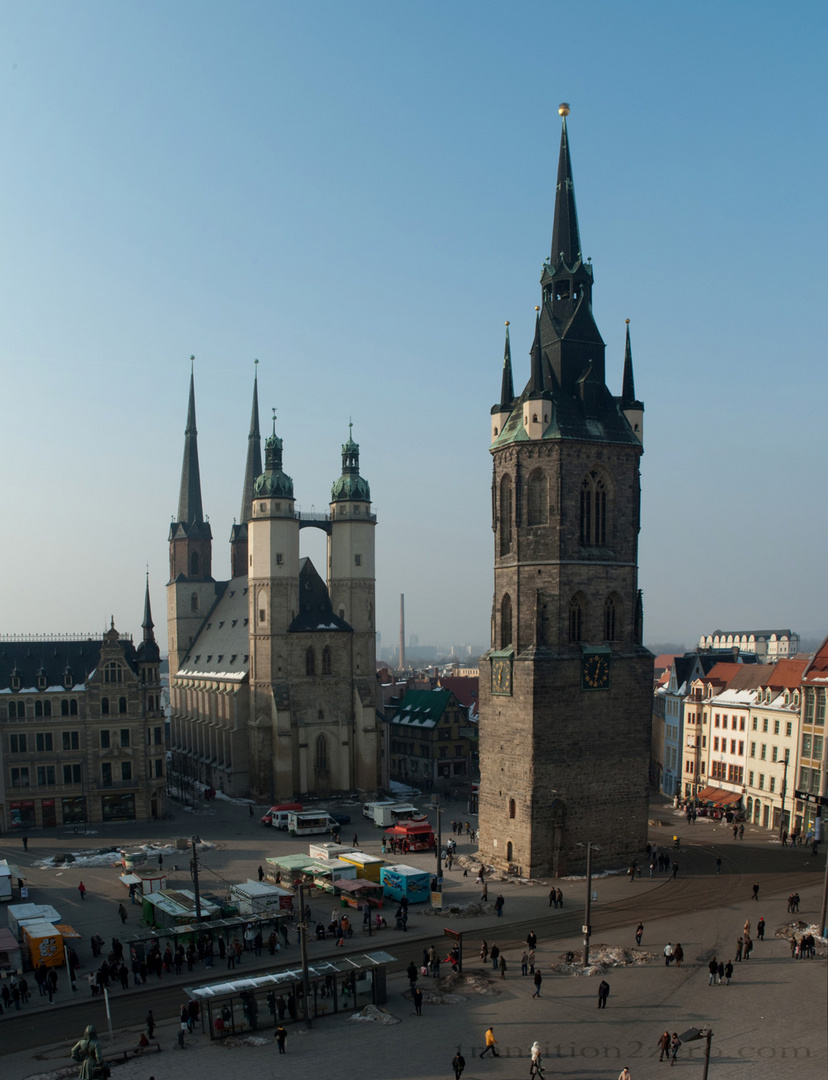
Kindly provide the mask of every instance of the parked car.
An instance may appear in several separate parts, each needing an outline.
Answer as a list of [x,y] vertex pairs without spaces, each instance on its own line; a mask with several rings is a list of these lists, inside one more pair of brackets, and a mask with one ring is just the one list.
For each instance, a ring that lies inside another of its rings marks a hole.
[[329,812],[329,816],[339,825],[346,825],[351,823],[351,817],[347,814],[335,812]]

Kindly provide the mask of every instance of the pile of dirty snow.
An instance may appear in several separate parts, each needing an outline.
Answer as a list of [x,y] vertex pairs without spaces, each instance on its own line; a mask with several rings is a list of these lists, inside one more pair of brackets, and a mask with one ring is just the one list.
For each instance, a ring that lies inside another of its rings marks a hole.
[[644,966],[657,961],[660,957],[646,951],[602,944],[590,945],[590,963],[585,969],[582,964],[582,952],[576,950],[570,963],[566,958],[566,954],[561,956],[561,962],[552,966],[551,971],[558,974],[581,976],[601,975],[616,967]]
[[350,1021],[363,1022],[375,1022],[387,1026],[394,1025],[400,1023],[401,1021],[386,1011],[372,1004],[365,1006],[362,1010],[353,1014],[349,1018]]

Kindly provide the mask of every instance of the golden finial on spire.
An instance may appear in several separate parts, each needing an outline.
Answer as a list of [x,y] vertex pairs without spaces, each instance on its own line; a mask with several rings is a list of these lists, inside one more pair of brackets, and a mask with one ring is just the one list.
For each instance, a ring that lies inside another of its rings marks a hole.
[[510,325],[510,321],[508,320],[505,321],[505,326],[509,327],[508,326]]
[[564,102],[559,105],[558,110],[559,115],[564,118],[569,115],[570,111],[570,107],[569,103]]
[[540,306],[536,305],[534,309],[537,312],[541,311],[540,310]]
[[630,320],[628,317],[625,321],[625,322],[628,326],[630,322]]

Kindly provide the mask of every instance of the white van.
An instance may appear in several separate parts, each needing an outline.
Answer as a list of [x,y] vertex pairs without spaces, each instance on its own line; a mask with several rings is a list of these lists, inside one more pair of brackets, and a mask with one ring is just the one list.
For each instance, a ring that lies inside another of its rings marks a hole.
[[328,833],[339,828],[335,820],[325,811],[308,811],[304,812],[289,812],[287,829],[291,836],[298,836]]
[[375,808],[396,805],[396,801],[392,799],[384,799],[365,803],[362,808],[363,816],[374,822],[374,812]]
[[10,901],[13,896],[12,872],[7,860],[0,860],[0,901]]

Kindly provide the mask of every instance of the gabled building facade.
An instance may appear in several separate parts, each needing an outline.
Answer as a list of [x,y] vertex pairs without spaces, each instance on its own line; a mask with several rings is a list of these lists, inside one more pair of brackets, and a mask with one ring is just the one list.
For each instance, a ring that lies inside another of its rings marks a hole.
[[101,638],[74,636],[0,639],[0,763],[2,774],[0,831],[60,828],[121,821],[149,821],[160,816],[165,784],[164,716],[161,699],[160,654],[155,639],[147,585],[142,640],[137,647],[112,626]]
[[441,780],[468,780],[472,774],[477,748],[476,731],[470,731],[469,709],[463,706],[451,690],[438,686],[428,690],[414,689],[408,690],[396,711],[389,717],[391,778],[403,782],[430,787],[433,782]]
[[[241,796],[283,801],[355,790],[374,793],[381,783],[381,734],[377,710],[374,537],[377,516],[372,512],[369,486],[359,472],[359,447],[350,436],[342,448],[342,472],[332,489],[329,514],[304,514],[296,510],[293,482],[283,469],[283,444],[273,425],[261,466],[257,381],[254,388],[240,521],[231,528],[230,580],[218,581],[212,577],[212,537],[203,513],[198,460],[194,382],[191,374],[178,518],[171,526],[168,601],[173,769],[185,780]],[[326,578],[322,578],[309,559],[300,557],[300,531],[307,526],[324,530],[327,536]]]
[[599,859],[608,864],[624,859],[646,846],[648,772],[652,705],[652,656],[642,645],[642,607],[637,574],[643,408],[635,393],[628,326],[620,396],[613,396],[605,381],[605,346],[592,315],[593,267],[582,255],[567,130],[568,107],[561,106],[562,127],[551,253],[543,265],[528,383],[515,395],[508,323],[499,402],[491,409],[492,515],[495,548],[491,648],[480,663],[480,850],[483,860],[527,875],[564,874],[585,864],[587,842],[600,840]]

